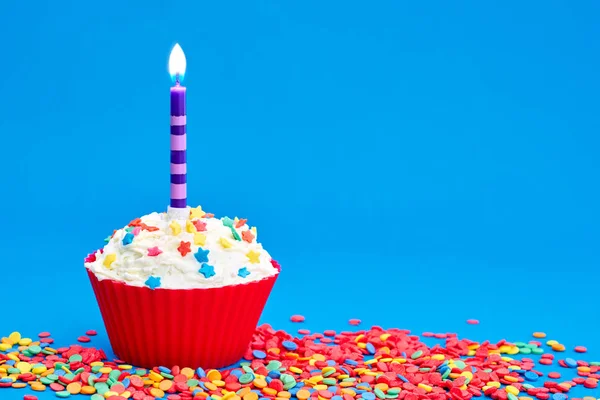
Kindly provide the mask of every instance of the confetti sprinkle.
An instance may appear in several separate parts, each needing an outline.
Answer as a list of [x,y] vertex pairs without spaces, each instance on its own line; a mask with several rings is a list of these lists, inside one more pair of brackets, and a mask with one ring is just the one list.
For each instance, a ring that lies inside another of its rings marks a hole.
[[475,319],[468,319],[466,322],[471,325],[475,325],[479,324],[479,320]]
[[206,263],[202,265],[203,266],[199,269],[199,273],[201,273],[205,278],[209,278],[215,275],[214,268],[214,267]]
[[204,263],[208,262],[208,255],[210,251],[208,250],[204,250],[203,248],[199,248],[197,252],[194,256],[199,263]]
[[243,277],[241,278],[246,278],[251,273],[246,269],[248,268],[244,267],[238,270],[238,276]]
[[146,281],[145,283],[149,288],[153,290],[161,285],[161,281],[160,283],[161,278],[159,277],[150,276]]
[[189,253],[192,251],[190,247],[191,247],[191,243],[189,242],[181,241],[180,244],[177,249],[184,258],[188,253]]
[[232,220],[228,217],[223,217],[221,220],[224,226],[231,228],[233,227],[233,220]]
[[293,315],[290,317],[290,321],[293,322],[303,322],[305,321],[305,317],[302,315]]
[[206,231],[206,223],[199,220],[196,220],[192,222],[197,232],[201,232]]
[[356,326],[360,325],[361,321],[360,319],[350,319],[349,322],[350,325]]
[[231,227],[231,230],[233,238],[237,241],[241,241],[241,237],[240,236],[234,227]]
[[247,220],[248,219],[238,219],[235,224],[235,228],[240,228],[244,226],[246,224]]
[[260,262],[259,258],[260,254],[259,252],[255,252],[254,250],[250,250],[246,255],[250,262],[251,263],[260,263]]
[[204,217],[206,214],[202,209],[202,208],[203,207],[199,206],[198,207],[190,209],[190,219],[196,219]]
[[152,247],[148,248],[148,256],[154,257],[159,255],[163,252],[156,246],[154,247]]

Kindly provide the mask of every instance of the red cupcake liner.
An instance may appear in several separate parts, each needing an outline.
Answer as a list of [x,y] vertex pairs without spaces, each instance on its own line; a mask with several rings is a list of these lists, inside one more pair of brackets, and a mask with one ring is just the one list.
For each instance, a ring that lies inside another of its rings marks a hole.
[[221,368],[238,362],[246,352],[266,302],[280,271],[279,263],[272,261],[278,273],[258,281],[216,288],[182,289],[166,289],[129,286],[124,283],[108,279],[99,280],[93,272],[87,270],[107,331],[112,348],[117,357],[133,365],[149,368],[156,366],[167,366]]

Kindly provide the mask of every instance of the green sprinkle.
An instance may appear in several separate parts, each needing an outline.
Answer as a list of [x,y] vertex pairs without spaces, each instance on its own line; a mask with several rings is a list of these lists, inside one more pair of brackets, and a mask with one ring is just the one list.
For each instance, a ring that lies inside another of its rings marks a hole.
[[254,373],[253,369],[249,366],[248,365],[244,365],[243,367],[242,365],[242,370],[246,372],[247,373],[253,374]]
[[70,396],[70,392],[66,391],[59,391],[61,392],[56,392],[55,395],[60,398],[66,398]]
[[267,364],[266,369],[270,371],[279,370],[279,367],[280,369],[282,364],[281,362],[276,360],[272,360]]
[[165,378],[166,378],[170,380],[171,380],[175,377],[171,374],[165,373],[166,372],[161,372],[160,375],[161,375]]
[[8,368],[7,372],[10,374],[21,374],[21,373],[20,369],[13,367],[9,368]]
[[446,379],[450,374],[451,373],[451,369],[448,369],[443,373],[442,378],[442,379]]
[[392,387],[394,388],[389,388],[387,392],[387,394],[396,395],[398,395],[400,392],[400,388],[396,388]]
[[596,361],[592,362],[590,362],[590,365],[593,366],[600,366],[600,362]]
[[237,241],[241,241],[241,238],[237,232],[234,227],[229,228],[231,229],[232,234],[233,238]]
[[49,374],[45,377],[51,380],[52,381],[56,381],[58,380],[58,376],[54,374]]
[[248,362],[241,362],[240,365],[242,367],[246,366],[250,366],[252,364]]
[[107,384],[103,382],[99,382],[94,385],[95,388],[98,393],[98,394],[103,395],[110,390]]
[[544,353],[544,350],[542,348],[536,347],[537,348],[532,348],[531,351],[533,354],[539,355]]
[[187,386],[190,387],[194,387],[198,386],[199,382],[198,380],[194,379],[189,379],[187,382]]
[[526,347],[527,344],[523,342],[515,342],[514,345],[521,348],[522,347]]
[[93,375],[90,375],[88,379],[88,385],[90,386],[94,386],[95,378],[97,378]]
[[101,395],[97,394],[93,394],[90,399],[91,400],[105,400],[105,398]]
[[82,356],[78,354],[73,354],[69,359],[69,363],[77,362],[81,362],[83,360]]
[[385,393],[380,389],[376,387],[374,390],[374,394],[380,399],[385,399]]
[[135,374],[139,376],[142,376],[146,375],[147,371],[147,370],[142,368],[138,368],[137,370],[136,368]]
[[107,383],[109,387],[112,387],[117,381],[118,383],[118,381],[112,378],[108,378],[106,382]]
[[530,384],[525,383],[521,385],[523,386],[522,387],[526,389],[531,389],[535,388],[534,386]]
[[509,400],[518,400],[517,396],[513,395],[515,394],[509,393],[508,392],[507,396]]
[[39,354],[42,350],[40,346],[34,345],[35,346],[30,346],[27,350],[32,354]]
[[420,368],[419,371],[422,372],[428,372],[432,369],[430,368]]
[[121,375],[121,371],[117,369],[113,370],[109,373],[109,379],[113,379],[113,380],[117,381]]
[[233,227],[233,220],[232,220],[228,217],[223,217],[222,220],[223,225],[227,227]]
[[398,397],[398,394],[392,394],[388,393],[385,395],[386,399],[394,399]]
[[423,352],[422,350],[418,350],[414,352],[411,356],[411,357],[413,360],[417,359],[422,356]]
[[524,347],[523,348],[519,348],[519,353],[522,354],[531,354],[532,350],[532,349]]
[[322,381],[322,383],[328,386],[335,386],[337,381],[336,379],[332,378],[324,378]]
[[250,373],[245,373],[247,374],[242,374],[239,378],[239,382],[242,384],[247,384],[253,381],[254,379],[254,375]]
[[44,349],[43,348],[42,353],[45,355],[53,355],[54,353],[48,350]]
[[93,373],[98,373],[99,371],[102,367],[103,366],[93,366],[91,369]]
[[44,384],[45,385],[49,385],[54,382],[53,380],[49,379],[46,377],[42,377],[41,379],[40,377],[40,382]]
[[459,360],[454,363],[454,365],[455,367],[461,370],[465,369],[466,368],[466,364],[463,361]]

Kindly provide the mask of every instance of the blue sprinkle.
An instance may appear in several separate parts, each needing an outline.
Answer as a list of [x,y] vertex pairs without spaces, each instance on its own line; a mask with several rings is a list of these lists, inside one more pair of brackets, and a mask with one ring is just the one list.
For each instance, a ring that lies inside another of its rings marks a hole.
[[230,375],[231,375],[235,376],[239,378],[244,372],[239,369],[233,369],[235,370],[231,371]]
[[526,372],[524,375],[525,380],[532,382],[538,381],[539,377],[536,373],[532,372]]
[[123,237],[122,242],[124,246],[128,245],[132,243],[135,236],[131,233],[128,233]]
[[0,381],[0,383],[7,383],[11,382],[12,384],[13,380],[12,378],[1,378]]
[[200,247],[197,252],[197,253],[194,254],[194,256],[199,263],[204,263],[208,262],[208,255],[210,251],[209,250],[205,250]]
[[283,341],[282,344],[284,348],[291,351],[296,350],[298,346],[293,342],[291,341]]
[[272,383],[270,382],[274,379],[271,377],[267,376],[265,379],[265,381],[268,383]]
[[214,268],[214,267],[206,263],[202,265],[198,272],[202,274],[205,278],[209,278],[215,275]]
[[252,353],[255,358],[262,359],[266,358],[266,353],[265,353],[262,351],[258,350],[254,350]]
[[153,290],[161,285],[160,279],[162,279],[160,277],[156,277],[150,276],[146,281],[145,283],[149,288]]
[[58,376],[63,376],[67,373],[63,370],[61,369],[59,370],[55,370],[54,374]]
[[163,366],[160,366],[158,367],[159,371],[164,372],[168,374],[172,373],[170,372],[172,371],[168,368]]
[[128,388],[130,385],[130,379],[128,378],[124,378],[122,382],[122,384],[126,387],[124,388]]
[[350,375],[350,373],[345,367],[341,366],[339,367],[341,371],[342,370],[345,374]]
[[246,269],[248,268],[244,267],[238,270],[238,276],[243,277],[241,278],[245,278],[251,273]]
[[205,385],[204,382],[200,381],[199,384],[199,385],[204,391],[208,391],[208,390]]
[[336,396],[333,396],[331,400],[342,400],[344,399],[340,396],[338,395],[334,395]]
[[281,375],[279,371],[273,370],[274,371],[270,371],[268,375],[267,374],[268,377],[276,379],[280,377],[280,375]]
[[49,344],[47,343],[40,343],[40,345],[39,345],[42,349],[49,346]]
[[370,354],[375,354],[376,350],[373,344],[369,342],[369,343],[366,344],[366,349],[369,353]]
[[346,359],[344,362],[344,363],[355,366],[359,364],[355,361],[351,359]]
[[198,393],[200,393],[203,391],[200,389],[194,389],[192,393],[194,396]]
[[293,396],[297,395],[295,394],[301,389],[297,388],[293,388],[287,391]]
[[552,399],[555,400],[566,400],[568,398],[567,395],[566,395],[562,393],[556,393],[552,395]]
[[403,358],[407,358],[406,352],[402,352],[401,354]]
[[408,379],[403,376],[404,375],[398,374],[397,373],[397,377],[404,382],[408,382]]
[[304,382],[297,382],[295,388],[295,389],[299,390],[300,388],[304,387],[305,383],[304,385]]
[[206,377],[206,373],[205,373],[204,369],[203,369],[200,367],[198,367],[196,371],[196,375],[201,378],[202,378]]
[[6,362],[6,365],[14,366],[15,365],[15,361],[14,360],[10,360]]
[[336,364],[337,363],[333,360],[328,360],[326,361],[329,367],[330,366],[335,366]]
[[[564,360],[566,365],[571,368],[575,368],[578,366],[577,361],[571,358],[567,358]],[[554,397],[553,395],[553,399],[555,400],[559,400],[561,399],[554,399]]]
[[362,394],[362,398],[366,400],[373,400],[377,397],[371,392],[365,392]]

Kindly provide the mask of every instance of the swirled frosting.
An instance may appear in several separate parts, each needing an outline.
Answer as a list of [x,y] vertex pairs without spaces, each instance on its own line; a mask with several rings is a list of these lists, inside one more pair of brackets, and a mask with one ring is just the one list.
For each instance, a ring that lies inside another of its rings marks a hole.
[[136,219],[123,228],[115,231],[103,248],[89,255],[85,260],[85,267],[94,273],[99,280],[108,279],[120,281],[132,286],[146,286],[152,289],[158,288],[175,289],[209,288],[246,283],[274,275],[278,272],[271,263],[271,257],[257,241],[256,228],[250,228],[245,219],[215,218],[198,207],[189,210],[189,215],[186,219],[180,215],[174,219],[166,213],[152,213]]

